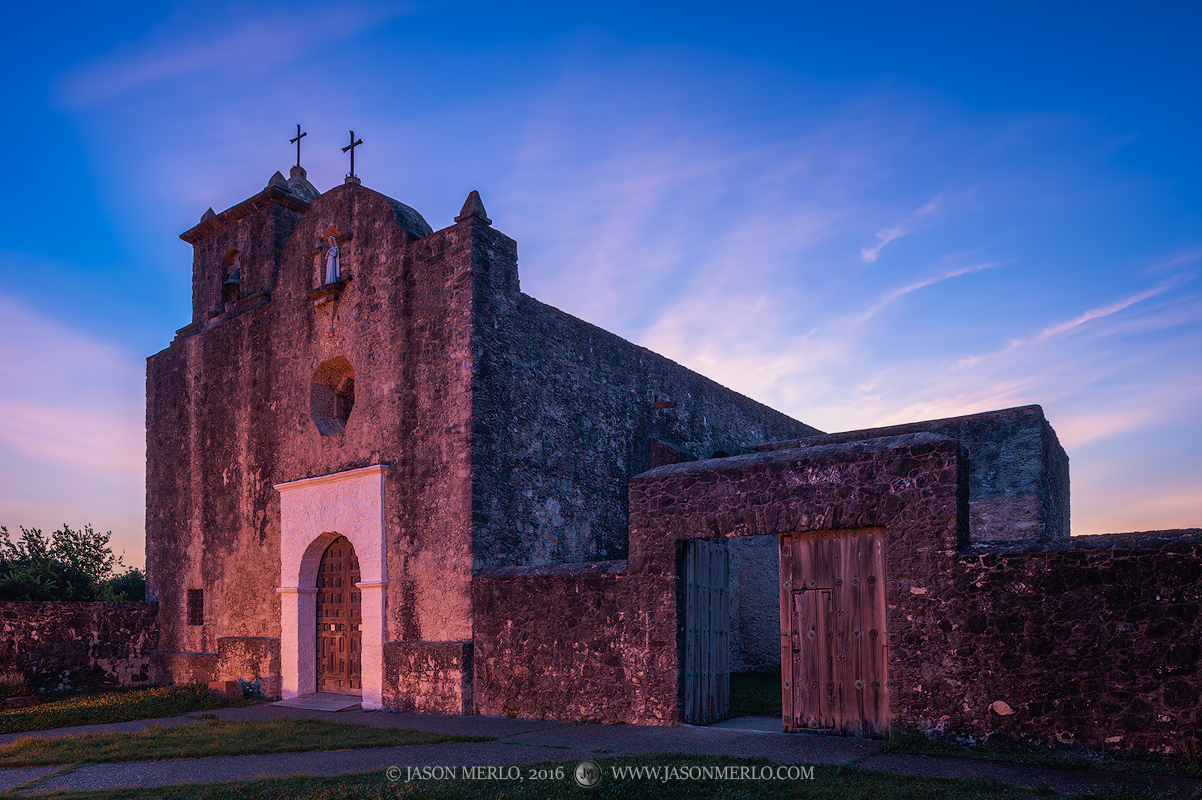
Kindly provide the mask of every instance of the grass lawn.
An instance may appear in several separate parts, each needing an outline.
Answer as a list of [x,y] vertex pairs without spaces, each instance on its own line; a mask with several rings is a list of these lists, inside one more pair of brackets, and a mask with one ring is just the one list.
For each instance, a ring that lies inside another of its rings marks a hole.
[[451,780],[406,782],[403,770],[400,782],[390,782],[383,771],[339,777],[299,777],[220,784],[38,795],[49,800],[223,800],[234,797],[244,800],[341,800],[345,798],[425,800],[451,800],[455,798],[488,798],[492,800],[538,800],[542,798],[595,798],[599,800],[693,800],[697,798],[843,800],[1043,800],[1066,797],[1095,800],[1170,800],[1167,794],[1146,793],[1134,795],[1127,789],[1080,795],[1065,796],[1038,790],[1027,790],[986,782],[896,775],[844,767],[814,766],[813,779],[785,780],[687,780],[619,779],[610,770],[615,767],[644,766],[743,766],[776,768],[774,763],[758,759],[673,755],[647,755],[596,759],[602,770],[601,783],[588,789],[578,787],[572,776],[578,761],[550,762],[519,766],[522,777],[551,773],[562,766],[565,778],[537,780]]
[[108,691],[68,696],[61,699],[50,699],[40,705],[18,709],[0,710],[0,733],[12,733],[84,725],[122,722],[134,720],[178,716],[195,711],[249,704],[253,701],[232,700],[211,695],[205,686],[194,685]]
[[474,737],[432,733],[396,728],[376,728],[311,718],[253,722],[205,722],[166,728],[159,726],[128,734],[95,734],[48,739],[27,737],[0,748],[0,768],[74,763],[149,760],[324,750],[354,749],[451,742],[491,741],[493,737]]

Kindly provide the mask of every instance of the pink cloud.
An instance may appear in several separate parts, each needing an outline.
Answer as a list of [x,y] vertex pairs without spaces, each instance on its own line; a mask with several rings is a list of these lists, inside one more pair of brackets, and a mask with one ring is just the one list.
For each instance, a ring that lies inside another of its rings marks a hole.
[[885,245],[905,235],[906,231],[899,227],[884,229],[876,234],[877,238],[880,240],[877,245],[871,248],[862,248],[861,255],[863,261],[869,263],[875,262],[879,256],[880,252]]

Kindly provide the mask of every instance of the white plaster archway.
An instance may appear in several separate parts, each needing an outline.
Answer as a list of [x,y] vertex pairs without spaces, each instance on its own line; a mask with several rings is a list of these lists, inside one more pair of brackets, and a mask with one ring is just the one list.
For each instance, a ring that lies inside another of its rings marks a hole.
[[362,609],[362,708],[382,709],[385,591],[387,580],[383,508],[383,465],[377,465],[275,485],[281,496],[281,564],[279,593],[281,597],[281,692],[284,699],[316,692],[316,579],[321,557],[329,543],[340,534],[349,539],[359,560]]

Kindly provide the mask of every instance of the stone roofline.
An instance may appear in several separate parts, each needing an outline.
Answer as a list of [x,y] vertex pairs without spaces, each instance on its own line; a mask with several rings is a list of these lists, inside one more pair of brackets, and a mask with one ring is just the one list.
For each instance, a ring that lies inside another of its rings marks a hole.
[[997,542],[974,545],[965,553],[969,556],[989,554],[1001,556],[1029,553],[1073,551],[1077,550],[1156,551],[1186,546],[1202,544],[1202,529],[1196,528],[1076,535],[1060,539],[1040,542],[1019,541],[1009,542]]
[[1019,417],[1032,416],[1047,421],[1041,405],[1033,404],[967,415],[906,423],[896,425],[847,431],[818,434],[805,438],[765,443],[758,446],[757,450],[764,452],[779,450],[786,450],[830,444],[836,444],[920,432],[931,428],[980,420],[997,419],[1004,416]]
[[817,445],[800,445],[786,449],[775,448],[746,454],[665,465],[644,472],[634,477],[640,480],[699,472],[735,470],[777,462],[797,462],[801,465],[830,456],[870,451],[879,452],[912,445],[928,444],[933,447],[946,442],[952,443],[959,447],[959,441],[951,436],[925,432],[916,432],[897,435],[884,435],[844,442],[821,443]]
[[249,216],[274,203],[294,212],[302,214],[310,208],[311,203],[296,196],[284,186],[272,184],[250,198],[220,213],[203,220],[196,226],[179,235],[181,240],[194,245],[206,239],[236,222]]

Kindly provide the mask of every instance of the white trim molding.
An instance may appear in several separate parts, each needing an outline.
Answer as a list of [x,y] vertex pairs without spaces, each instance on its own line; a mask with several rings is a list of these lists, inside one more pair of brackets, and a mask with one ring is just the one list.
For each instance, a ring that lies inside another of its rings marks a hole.
[[322,554],[331,541],[341,534],[351,542],[359,562],[362,596],[362,708],[382,709],[383,663],[387,545],[384,530],[384,491],[383,476],[386,466],[379,464],[362,468],[278,484],[273,487],[280,492],[281,518],[280,575],[281,621],[281,692],[284,699],[316,692],[316,580]]

